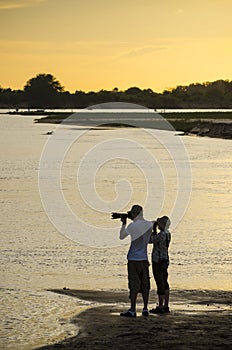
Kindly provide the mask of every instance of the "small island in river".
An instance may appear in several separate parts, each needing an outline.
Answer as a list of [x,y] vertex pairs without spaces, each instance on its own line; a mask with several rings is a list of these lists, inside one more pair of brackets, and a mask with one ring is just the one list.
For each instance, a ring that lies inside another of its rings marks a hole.
[[[184,133],[181,135],[189,135],[213,137],[214,138],[232,139],[232,112],[177,112],[169,113],[163,112],[159,114],[169,122],[176,131]],[[47,123],[58,124],[62,122],[73,113],[67,112],[48,112],[44,111],[42,118],[37,112],[23,112],[24,116],[25,113],[33,115],[38,115],[41,117],[34,120],[37,123]],[[110,124],[105,124],[105,126],[110,126],[119,127],[128,126],[121,123],[117,123],[116,117],[115,122]]]

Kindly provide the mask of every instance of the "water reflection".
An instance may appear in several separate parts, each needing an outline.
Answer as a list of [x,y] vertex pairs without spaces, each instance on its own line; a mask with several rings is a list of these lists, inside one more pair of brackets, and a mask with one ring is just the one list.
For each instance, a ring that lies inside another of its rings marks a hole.
[[[0,142],[1,146],[0,179],[1,203],[1,294],[3,298],[1,317],[2,348],[18,349],[20,345],[24,349],[61,338],[79,331],[64,320],[89,305],[65,296],[56,295],[45,290],[54,288],[95,289],[127,289],[126,253],[127,245],[116,248],[104,249],[91,248],[78,245],[61,235],[48,220],[40,201],[37,178],[40,156],[45,142],[49,136],[43,135],[49,128],[44,124],[34,124],[33,118],[1,115]],[[212,289],[231,290],[230,280],[231,220],[232,161],[230,140],[184,137],[183,141],[190,155],[192,171],[193,187],[191,198],[187,211],[179,224],[173,232],[173,238],[170,250],[171,265],[170,270],[170,283],[173,289]],[[94,216],[78,203],[79,198],[76,193],[76,163],[79,156],[99,138],[99,132],[115,132],[104,130],[95,130],[90,139],[83,138],[81,143],[75,146],[65,160],[62,178],[65,195],[72,208],[87,220],[94,220]],[[168,160],[167,154],[155,146],[148,135],[143,141],[149,149],[160,157],[166,177],[166,183],[169,189],[169,197],[165,202],[163,211],[169,211],[171,202],[175,196],[174,177],[175,173]],[[113,199],[112,184],[109,180],[111,170],[114,179],[116,168],[121,168],[121,164],[110,164],[99,172],[96,185],[99,192],[109,200]],[[144,185],[141,173],[135,171],[133,180],[138,189],[133,201],[139,202],[144,200]],[[117,232],[119,223],[108,221],[107,215],[98,219],[107,222],[106,225],[114,225]],[[125,171],[131,172],[131,164],[124,162]],[[134,129],[128,131],[128,137],[133,137]],[[147,210],[146,217],[151,218],[153,214]]]

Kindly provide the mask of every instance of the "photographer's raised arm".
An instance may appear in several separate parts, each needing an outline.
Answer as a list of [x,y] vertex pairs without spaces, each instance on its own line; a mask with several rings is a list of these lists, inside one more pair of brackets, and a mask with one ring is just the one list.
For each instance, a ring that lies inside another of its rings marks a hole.
[[126,220],[127,222],[126,218],[121,218],[122,224],[122,226],[120,230],[120,240],[121,240],[125,239],[128,235],[126,231]]

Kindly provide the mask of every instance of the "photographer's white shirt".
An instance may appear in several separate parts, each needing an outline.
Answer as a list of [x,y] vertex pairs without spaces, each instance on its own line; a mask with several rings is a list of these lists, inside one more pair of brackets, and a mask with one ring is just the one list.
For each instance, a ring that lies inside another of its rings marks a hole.
[[136,217],[132,223],[130,223],[126,228],[126,225],[122,225],[122,227],[120,233],[120,238],[123,239],[127,237],[129,234],[131,237],[131,244],[127,255],[127,259],[130,260],[140,261],[143,260],[148,260],[147,250],[147,246],[149,242],[152,232],[153,222],[145,220],[142,218]]

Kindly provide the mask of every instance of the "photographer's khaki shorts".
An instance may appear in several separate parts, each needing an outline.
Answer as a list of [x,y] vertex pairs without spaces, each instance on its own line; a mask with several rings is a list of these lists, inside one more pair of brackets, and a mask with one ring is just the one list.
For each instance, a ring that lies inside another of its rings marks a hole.
[[131,292],[138,293],[148,293],[150,289],[149,265],[149,264],[148,260],[138,261],[128,260],[128,266],[127,264],[128,270],[128,278],[130,294]]

